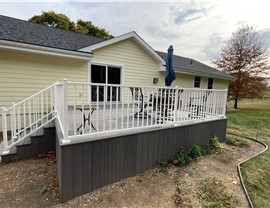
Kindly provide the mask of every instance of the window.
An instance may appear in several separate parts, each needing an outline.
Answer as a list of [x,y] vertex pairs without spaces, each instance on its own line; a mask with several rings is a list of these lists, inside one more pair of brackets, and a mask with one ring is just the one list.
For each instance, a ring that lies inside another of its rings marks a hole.
[[213,89],[213,78],[208,78],[208,82],[207,89]]
[[194,82],[194,88],[200,88],[201,78],[202,77],[196,76],[195,75]]
[[[121,81],[122,67],[112,66],[104,64],[91,64],[90,73],[90,77],[91,83],[96,83],[109,84],[107,85],[113,84],[120,85]],[[91,92],[92,96],[92,101],[97,101],[97,97],[99,101],[110,101],[110,100],[115,101],[120,101],[121,95],[120,87],[103,86],[99,86],[97,90],[97,86],[93,85],[92,88]],[[98,93],[99,95],[96,94]]]

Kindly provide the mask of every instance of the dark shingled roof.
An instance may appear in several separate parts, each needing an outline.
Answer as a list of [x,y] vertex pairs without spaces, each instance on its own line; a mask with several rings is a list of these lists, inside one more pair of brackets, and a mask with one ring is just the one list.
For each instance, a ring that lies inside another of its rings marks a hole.
[[50,27],[26,21],[0,15],[0,39],[5,40],[18,42],[31,44],[36,45],[62,49],[70,50],[74,51],[79,49],[85,47],[104,41],[104,39],[99,38],[87,35],[83,35],[75,32],[66,31],[61,29],[55,28]]
[[[206,65],[193,59],[180,56],[174,55],[174,67],[175,71],[179,71],[183,72],[196,74],[201,75],[205,75],[209,77],[213,77],[231,80],[234,80],[234,77],[224,72],[220,71],[216,69]],[[167,53],[156,51],[165,61],[166,59]]]

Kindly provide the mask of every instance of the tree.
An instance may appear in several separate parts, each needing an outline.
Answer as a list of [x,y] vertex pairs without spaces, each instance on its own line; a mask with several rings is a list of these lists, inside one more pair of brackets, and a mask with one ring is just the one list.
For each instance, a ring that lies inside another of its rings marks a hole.
[[84,21],[80,19],[78,21],[77,19],[76,27],[75,31],[80,33],[82,34],[86,34],[91,35],[97,37],[101,37],[105,39],[110,39],[114,37],[114,36],[108,33],[105,29],[97,27],[98,26],[93,25],[91,21]]
[[52,27],[63,29],[68,31],[72,31],[77,32],[83,34],[89,35],[102,38],[105,39],[110,39],[114,37],[114,36],[109,33],[109,32],[102,28],[96,27],[98,26],[93,25],[91,21],[84,21],[79,19],[76,23],[70,20],[66,15],[62,14],[55,13],[54,11],[50,11],[46,12],[43,11],[41,15],[36,15],[30,18],[28,21]]
[[58,14],[53,11],[48,11],[50,12],[42,12],[42,14],[40,15],[36,15],[30,18],[28,21],[36,23],[41,24],[48,26],[62,29],[70,31],[75,31],[75,23],[70,20],[70,18],[69,18],[63,14]]
[[228,94],[230,100],[234,100],[234,108],[238,108],[238,101],[244,98],[262,98],[265,90],[267,86],[265,81],[264,74],[268,72],[269,69],[268,54],[266,45],[261,41],[260,35],[253,27],[245,26],[240,27],[237,31],[233,33],[231,37],[225,44],[221,49],[221,52],[219,56],[213,60],[213,64],[218,68],[227,73],[237,78],[229,84]]

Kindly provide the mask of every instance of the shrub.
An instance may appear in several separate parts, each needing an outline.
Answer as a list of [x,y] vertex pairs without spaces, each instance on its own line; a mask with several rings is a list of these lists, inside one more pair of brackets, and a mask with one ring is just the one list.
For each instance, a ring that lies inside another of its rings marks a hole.
[[221,145],[219,141],[218,137],[215,136],[212,140],[211,143],[213,150],[220,150],[221,149]]
[[177,154],[173,157],[163,161],[158,161],[158,164],[163,167],[167,167],[168,165],[173,163],[173,164],[177,165],[182,166],[186,165],[201,156],[212,153],[214,151],[220,150],[221,149],[221,145],[218,138],[216,137],[215,137],[211,140],[211,144],[203,145],[202,146],[194,145],[189,148],[183,149],[185,148],[180,148],[180,149]]

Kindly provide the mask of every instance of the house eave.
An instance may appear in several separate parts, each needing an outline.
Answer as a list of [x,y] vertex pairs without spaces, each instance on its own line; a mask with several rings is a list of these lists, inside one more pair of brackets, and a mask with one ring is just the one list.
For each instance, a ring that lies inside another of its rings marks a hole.
[[0,40],[0,49],[3,49],[16,51],[30,53],[44,55],[51,56],[55,56],[59,57],[66,58],[76,59],[89,61],[92,60],[93,54],[91,53],[80,52],[54,48],[36,45],[11,41],[4,40]]

